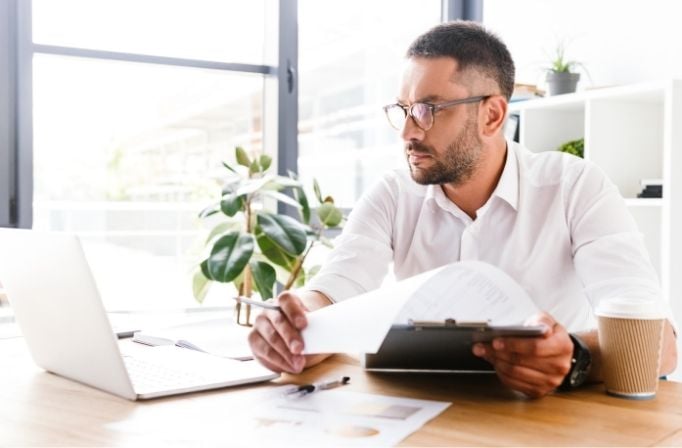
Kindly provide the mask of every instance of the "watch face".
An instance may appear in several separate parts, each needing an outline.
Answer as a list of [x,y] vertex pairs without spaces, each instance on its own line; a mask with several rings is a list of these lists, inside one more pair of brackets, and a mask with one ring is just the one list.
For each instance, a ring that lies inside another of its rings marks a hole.
[[589,349],[578,337],[573,334],[569,334],[574,345],[574,349],[571,369],[560,387],[561,390],[568,390],[576,388],[582,385],[588,377],[591,365],[591,355]]
[[[582,385],[585,381],[588,375],[588,371],[584,365],[581,369],[576,363],[575,369],[571,373],[571,385],[575,387]],[[587,367],[589,367],[589,363],[588,365]]]
[[575,362],[570,373],[570,383],[574,388],[583,384],[587,378],[591,365],[591,356],[589,350],[585,344],[572,334],[571,336],[575,344],[574,349],[574,356]]

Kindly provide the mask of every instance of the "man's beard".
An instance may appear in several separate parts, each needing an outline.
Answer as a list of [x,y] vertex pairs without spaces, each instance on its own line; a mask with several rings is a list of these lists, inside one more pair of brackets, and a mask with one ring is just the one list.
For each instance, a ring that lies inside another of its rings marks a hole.
[[456,185],[460,185],[472,177],[479,165],[482,151],[482,144],[476,132],[476,121],[475,116],[470,116],[465,127],[459,136],[450,143],[442,156],[442,160],[436,158],[436,152],[430,147],[413,141],[407,145],[406,149],[418,154],[428,154],[432,156],[430,160],[431,165],[427,168],[413,167],[409,162],[409,153],[407,157],[408,164],[413,180],[422,185],[447,183]]

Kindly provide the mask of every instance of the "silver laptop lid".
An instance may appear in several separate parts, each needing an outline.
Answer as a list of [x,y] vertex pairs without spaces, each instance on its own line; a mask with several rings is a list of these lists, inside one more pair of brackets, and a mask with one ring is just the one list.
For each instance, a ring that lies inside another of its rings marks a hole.
[[15,316],[35,363],[47,370],[63,376],[126,398],[134,399],[136,395],[121,357],[117,340],[112,330],[78,238],[72,235],[13,229],[0,229],[0,281],[4,286]]

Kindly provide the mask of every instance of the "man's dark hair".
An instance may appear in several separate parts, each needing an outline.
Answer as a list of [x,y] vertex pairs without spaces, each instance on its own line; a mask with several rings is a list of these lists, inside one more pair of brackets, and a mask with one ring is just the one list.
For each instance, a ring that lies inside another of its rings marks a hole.
[[475,68],[497,82],[503,95],[509,100],[513,92],[515,73],[514,63],[510,53],[506,46],[498,37],[475,22],[463,21],[454,21],[438,25],[421,35],[412,43],[407,52],[407,57],[450,57],[456,59],[459,65],[459,70],[470,68]]

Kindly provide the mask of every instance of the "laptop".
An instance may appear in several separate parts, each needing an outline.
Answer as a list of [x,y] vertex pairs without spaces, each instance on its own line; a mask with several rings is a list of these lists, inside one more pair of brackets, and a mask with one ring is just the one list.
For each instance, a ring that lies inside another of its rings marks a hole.
[[121,353],[116,335],[110,324],[80,242],[75,235],[12,229],[0,229],[0,280],[4,286],[13,311],[35,363],[50,372],[130,400],[147,399],[171,395],[269,381],[279,376],[254,361],[239,361],[175,346],[149,347],[136,347],[131,343],[130,352]]

